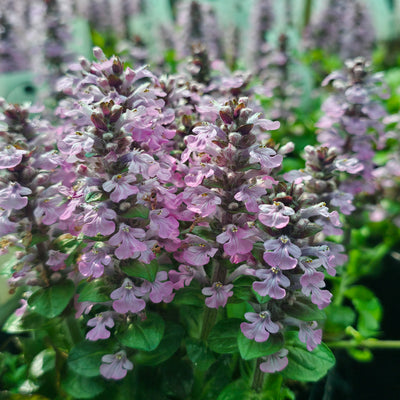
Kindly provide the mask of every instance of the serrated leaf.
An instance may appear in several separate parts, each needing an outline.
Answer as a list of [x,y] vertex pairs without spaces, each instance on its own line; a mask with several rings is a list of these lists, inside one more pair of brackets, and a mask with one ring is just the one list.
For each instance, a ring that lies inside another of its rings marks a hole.
[[240,331],[237,338],[238,346],[241,357],[245,360],[248,360],[269,355],[274,353],[281,349],[284,343],[283,336],[279,334],[270,335],[267,341],[263,342],[258,342],[249,339],[245,337],[241,331]]
[[183,327],[177,324],[173,323],[166,324],[166,326],[164,335],[158,347],[154,350],[150,352],[141,352],[136,355],[135,360],[139,364],[155,366],[167,360],[179,349],[182,339],[184,335],[184,331]]
[[104,355],[108,353],[107,346],[102,342],[93,342],[85,341],[78,344],[72,348],[69,354],[67,362],[69,367],[77,374],[87,377],[92,377],[100,375],[100,371],[101,359]]
[[288,357],[289,362],[287,367],[281,372],[285,377],[290,379],[307,382],[315,382],[325,376],[328,370],[334,366],[335,362],[335,358],[330,349],[326,345],[322,343],[311,352],[307,350],[306,344],[303,343],[299,340],[297,332],[287,332],[285,347],[289,352]]
[[96,279],[89,282],[85,282],[78,287],[78,294],[79,292],[78,302],[90,301],[91,302],[105,302],[110,300],[110,287],[105,284],[104,280],[100,279]]
[[287,315],[298,319],[304,321],[313,321],[324,320],[326,317],[325,311],[321,310],[307,298],[303,297],[304,298],[298,297],[294,303],[290,305],[286,304],[283,308]]
[[40,289],[33,293],[28,300],[28,303],[36,313],[48,318],[53,318],[60,314],[65,309],[75,293],[75,287],[73,281],[67,280],[63,282],[47,288]]
[[137,277],[145,279],[151,282],[155,280],[157,272],[158,272],[159,266],[157,259],[153,259],[148,265],[142,262],[137,260],[133,260],[126,265],[121,265],[121,269],[128,275],[132,277]]
[[91,378],[80,375],[69,369],[64,377],[63,376],[62,385],[63,389],[71,396],[75,399],[89,399],[94,397],[98,395],[104,391],[105,387],[105,383],[101,378],[97,377]]
[[158,314],[152,313],[148,313],[147,318],[143,321],[138,320],[129,325],[126,331],[117,336],[123,345],[136,349],[147,351],[152,351],[159,345],[164,334],[165,326],[165,322]]
[[228,354],[235,353],[238,349],[237,339],[240,328],[241,319],[232,318],[230,319],[225,319],[218,322],[212,329],[208,337],[208,343],[211,350],[217,353],[222,354]]
[[31,363],[29,371],[31,377],[36,378],[41,376],[55,367],[55,350],[51,348],[42,351],[35,356]]

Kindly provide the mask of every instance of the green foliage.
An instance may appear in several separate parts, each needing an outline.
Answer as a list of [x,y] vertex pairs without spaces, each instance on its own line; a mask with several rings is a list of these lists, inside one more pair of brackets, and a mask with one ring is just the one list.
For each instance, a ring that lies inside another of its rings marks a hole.
[[284,343],[283,336],[279,334],[270,335],[267,341],[263,342],[258,342],[249,339],[244,336],[240,331],[237,338],[239,351],[241,356],[244,360],[249,360],[269,355],[274,353],[278,351],[283,347]]
[[39,289],[30,296],[28,303],[35,312],[47,318],[53,318],[59,315],[65,309],[75,293],[75,287],[72,281],[67,280],[63,282],[46,288]]
[[118,334],[118,338],[123,345],[136,349],[149,352],[156,349],[160,343],[164,335],[165,323],[163,319],[158,314],[152,313],[148,313],[145,320],[136,319],[133,323],[130,324],[126,330]]
[[110,289],[102,279],[95,279],[91,281],[82,283],[78,288],[77,291],[79,294],[78,302],[82,302],[86,301],[95,302],[105,302],[110,300]]
[[238,351],[237,339],[240,328],[241,319],[235,319],[231,318],[219,321],[212,329],[208,337],[208,343],[211,350],[217,353],[222,354],[230,354]]
[[327,346],[322,343],[311,352],[308,351],[306,345],[299,340],[297,332],[287,332],[285,347],[289,352],[288,356],[289,364],[282,372],[283,376],[290,379],[307,382],[315,382],[322,378],[327,372],[331,368],[335,365],[335,357]]
[[157,272],[158,272],[159,266],[157,259],[153,259],[149,264],[146,264],[137,260],[132,260],[127,264],[120,267],[128,276],[142,278],[152,282],[155,280]]

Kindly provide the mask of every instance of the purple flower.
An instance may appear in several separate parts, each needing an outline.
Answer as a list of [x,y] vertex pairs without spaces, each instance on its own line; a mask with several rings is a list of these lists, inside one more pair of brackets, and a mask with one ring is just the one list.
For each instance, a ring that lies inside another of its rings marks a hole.
[[7,235],[7,234],[15,232],[15,231],[17,227],[17,223],[10,221],[8,217],[10,216],[11,211],[7,211],[5,209],[2,213],[0,210],[0,237]]
[[150,222],[149,228],[154,231],[158,233],[159,237],[166,239],[171,238],[175,238],[179,236],[179,223],[175,217],[171,215],[167,209],[165,208],[158,210],[151,210],[149,214]]
[[153,303],[159,303],[163,301],[168,303],[172,300],[174,296],[172,292],[174,288],[172,282],[166,280],[168,279],[168,275],[166,271],[159,271],[156,275],[154,282],[145,281],[142,287],[143,290],[150,291],[149,295],[150,299]]
[[224,250],[228,255],[233,256],[237,254],[247,254],[252,250],[253,246],[253,241],[248,239],[255,235],[248,229],[239,228],[236,226],[231,224],[226,227],[226,231],[220,234],[215,238],[218,243],[224,244]]
[[52,225],[57,221],[64,210],[64,206],[59,205],[61,200],[62,199],[59,196],[43,199],[41,199],[37,203],[34,213],[35,218],[39,220],[42,223],[46,225]]
[[299,327],[299,340],[306,344],[308,351],[312,351],[315,348],[321,343],[322,339],[322,329],[314,329],[318,326],[316,320],[311,322],[300,322]]
[[294,214],[294,210],[291,208],[284,205],[283,203],[274,201],[273,205],[263,204],[259,205],[259,211],[258,218],[261,223],[269,227],[274,227],[280,229],[286,226],[289,222],[289,216]]
[[0,153],[0,169],[5,169],[12,168],[18,165],[22,160],[23,155],[27,153],[27,151],[16,148],[15,146],[8,145],[3,148],[3,149]]
[[197,271],[193,268],[187,265],[181,264],[178,268],[179,272],[174,270],[169,270],[168,275],[170,280],[173,284],[173,289],[177,290],[184,287],[185,286],[189,286],[191,282],[196,275]]
[[28,203],[28,198],[23,196],[31,194],[33,192],[28,188],[24,187],[14,182],[10,182],[8,187],[0,190],[0,207],[6,210],[19,210],[25,207]]
[[[264,243],[264,247],[266,251],[263,257],[268,264],[273,267],[278,267],[281,269],[286,270],[295,268],[297,264],[297,260],[301,255],[301,251],[299,247],[291,243],[290,239],[286,236],[282,236],[278,239],[272,239],[268,240]],[[289,256],[292,255],[293,257]]]
[[221,204],[221,199],[216,193],[209,189],[203,187],[199,187],[185,189],[183,196],[183,201],[187,204],[187,208],[192,211],[199,214],[202,218],[203,217],[211,216],[216,213],[217,205]]
[[129,184],[136,181],[136,177],[133,175],[114,175],[111,180],[108,181],[103,184],[103,189],[107,192],[111,192],[110,199],[114,202],[118,203],[122,200],[126,199],[130,196],[138,193],[138,188]]
[[133,364],[127,358],[125,351],[120,351],[114,354],[108,354],[103,356],[102,359],[103,364],[100,367],[100,371],[101,375],[108,379],[113,379],[118,380],[124,378],[126,375],[128,370],[133,370]]
[[108,253],[109,249],[105,247],[102,247],[102,243],[98,242],[88,246],[85,248],[85,252],[82,256],[78,264],[80,273],[86,277],[92,276],[94,278],[98,278],[103,275],[104,267],[111,264],[112,259]]
[[319,309],[322,309],[329,305],[331,300],[332,294],[327,290],[321,290],[321,288],[325,287],[324,278],[324,274],[321,272],[314,271],[310,268],[301,276],[300,281],[302,288],[302,292],[307,296],[311,295],[311,301],[318,306]]
[[141,296],[144,294],[143,291],[133,285],[132,281],[128,278],[126,278],[123,283],[121,287],[115,290],[111,293],[110,297],[114,300],[113,305],[114,310],[119,313],[124,314],[129,311],[133,313],[137,313],[145,308],[146,304],[144,300],[136,297],[137,296]]
[[205,301],[206,305],[210,308],[219,308],[220,306],[225,307],[226,304],[229,297],[233,296],[233,291],[230,290],[233,288],[233,284],[224,285],[220,282],[214,282],[212,287],[206,287],[202,289],[202,294],[209,296]]
[[304,256],[318,257],[321,263],[327,271],[328,274],[335,277],[336,271],[334,268],[336,266],[335,255],[331,253],[330,247],[325,244],[324,245],[312,247],[305,247],[302,251]]
[[117,233],[109,239],[108,243],[114,246],[119,246],[115,251],[116,256],[119,260],[130,258],[137,252],[146,251],[148,247],[143,243],[136,238],[144,238],[145,234],[144,230],[139,228],[133,228],[121,222],[119,229],[118,233]]
[[282,162],[283,158],[281,155],[277,155],[275,151],[265,145],[259,145],[255,144],[249,148],[249,156],[250,154],[249,163],[255,163],[259,162],[264,170],[268,170],[280,166]]
[[106,312],[102,313],[96,314],[96,316],[88,321],[87,325],[94,328],[88,331],[86,335],[86,339],[94,341],[101,339],[106,339],[110,337],[110,331],[107,330],[106,327],[111,328],[114,326],[114,321],[112,317],[113,312]]
[[252,212],[258,212],[258,204],[257,200],[259,200],[261,196],[266,193],[266,188],[262,186],[254,184],[255,185],[249,185],[245,184],[240,187],[240,191],[235,194],[234,198],[238,201],[243,201],[246,207],[247,211]]
[[282,349],[277,352],[271,355],[266,357],[264,362],[260,364],[260,368],[262,372],[268,373],[272,373],[282,371],[288,364],[288,358],[286,357],[288,354],[288,350],[286,349]]
[[[187,234],[187,238],[183,242],[183,252],[180,254],[175,252],[175,258],[179,261],[195,266],[201,266],[206,265],[210,261],[210,257],[214,256],[218,249],[213,247],[205,240],[195,235],[191,234]],[[182,258],[182,261],[179,259]]]
[[49,266],[50,266],[53,271],[57,271],[65,267],[65,260],[67,259],[68,255],[59,251],[51,250],[49,250],[49,258],[47,262],[45,263]]
[[84,217],[84,225],[82,231],[85,235],[94,237],[99,234],[106,236],[112,234],[115,230],[115,223],[111,220],[116,218],[117,215],[115,211],[110,209],[104,204],[100,204],[90,209],[88,213]]
[[75,210],[84,200],[83,194],[84,194],[82,189],[79,189],[75,190],[74,188],[70,188],[63,186],[62,185],[59,189],[60,193],[67,197],[68,202],[62,214],[59,216],[60,220],[65,220],[70,218]]
[[267,311],[263,311],[258,313],[249,312],[245,314],[245,318],[252,323],[246,323],[244,322],[240,325],[242,333],[249,339],[253,339],[257,342],[263,342],[268,340],[270,333],[277,333],[279,330],[279,325],[271,321],[271,314]]
[[265,269],[256,270],[254,275],[263,281],[259,282],[257,281],[253,283],[253,289],[261,296],[269,296],[275,299],[281,299],[285,297],[286,291],[282,287],[286,288],[290,286],[290,281],[281,271],[278,267],[273,267],[269,270]]

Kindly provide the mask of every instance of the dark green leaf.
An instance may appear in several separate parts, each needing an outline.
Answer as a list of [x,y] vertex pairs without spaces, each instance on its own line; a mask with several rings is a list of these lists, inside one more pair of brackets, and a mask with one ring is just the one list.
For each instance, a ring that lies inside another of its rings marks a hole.
[[287,315],[298,319],[304,321],[314,321],[322,320],[326,318],[326,314],[323,310],[319,310],[317,306],[311,302],[308,298],[304,297],[298,297],[294,303],[290,305],[286,304],[283,308]]
[[8,333],[14,334],[28,331],[32,331],[41,329],[45,328],[49,321],[49,320],[36,313],[27,313],[22,316],[18,316],[14,313],[12,313],[3,326],[2,330]]
[[328,332],[330,334],[339,334],[344,333],[345,328],[353,324],[355,320],[356,316],[355,312],[352,308],[345,306],[340,306],[332,304],[324,309],[327,315],[327,318],[324,324],[324,332]]
[[33,247],[33,246],[46,241],[49,239],[49,236],[44,234],[37,233],[32,235],[31,241],[29,245],[29,247]]
[[327,371],[335,365],[335,358],[331,351],[325,344],[321,344],[311,352],[307,350],[306,344],[302,343],[298,338],[298,332],[287,332],[285,347],[289,352],[288,356],[289,364],[282,372],[285,377],[295,380],[308,382],[313,382],[317,381],[326,375]]
[[165,325],[164,321],[158,314],[152,313],[148,313],[146,319],[142,321],[139,319],[129,325],[126,331],[119,335],[119,339],[123,345],[136,349],[147,351],[151,351],[157,348],[160,343],[164,333]]
[[78,299],[79,302],[89,301],[94,302],[105,302],[110,300],[110,288],[103,279],[96,279],[89,282],[85,282],[78,287],[79,298]]
[[239,350],[241,356],[244,360],[248,360],[272,354],[276,352],[282,348],[284,343],[282,335],[278,333],[279,334],[270,335],[267,341],[258,343],[254,340],[251,340],[245,337],[241,331],[237,337],[238,344]]
[[211,350],[217,353],[222,354],[228,354],[236,352],[238,349],[237,340],[240,329],[240,324],[243,320],[231,318],[233,319],[225,319],[218,322],[212,329],[208,337],[208,343]]
[[35,356],[31,363],[29,372],[31,377],[36,378],[40,377],[45,373],[55,368],[55,358],[56,354],[54,349],[50,348],[42,351]]
[[89,203],[97,201],[102,201],[106,199],[106,198],[102,192],[89,192],[85,197],[85,202]]
[[93,342],[85,341],[78,344],[72,348],[69,354],[67,362],[69,367],[77,374],[87,377],[92,377],[100,375],[101,358],[109,352],[107,346],[101,341]]
[[126,265],[121,265],[121,269],[128,275],[132,277],[137,277],[145,279],[151,282],[155,280],[158,271],[159,265],[157,259],[153,259],[148,265],[142,262],[137,260],[133,260]]
[[202,295],[201,290],[200,288],[185,287],[185,288],[180,289],[176,294],[174,298],[174,304],[189,305],[191,305],[201,307],[204,305],[204,295]]
[[49,318],[53,318],[60,314],[66,307],[74,295],[75,287],[72,281],[67,280],[59,284],[46,288],[39,289],[30,296],[28,303],[34,311],[43,316]]
[[149,214],[149,209],[143,205],[139,204],[138,204],[122,215],[125,218],[140,218],[147,219]]
[[244,380],[240,379],[231,383],[227,386],[224,389],[218,396],[217,400],[247,400],[256,399],[254,398],[251,390]]
[[135,360],[138,363],[146,365],[157,365],[167,360],[177,351],[180,346],[184,333],[184,329],[178,324],[171,323],[166,325],[165,332],[163,337],[158,347],[154,350],[150,352],[141,352],[136,355]]
[[194,339],[188,338],[186,341],[186,348],[188,357],[193,363],[196,368],[201,371],[206,371],[212,365],[215,360],[215,358],[211,351],[210,351],[202,341]]
[[94,397],[100,394],[105,388],[105,384],[103,380],[99,377],[91,378],[80,375],[71,370],[68,370],[67,374],[62,380],[62,386],[65,391],[71,396],[75,399],[89,399]]

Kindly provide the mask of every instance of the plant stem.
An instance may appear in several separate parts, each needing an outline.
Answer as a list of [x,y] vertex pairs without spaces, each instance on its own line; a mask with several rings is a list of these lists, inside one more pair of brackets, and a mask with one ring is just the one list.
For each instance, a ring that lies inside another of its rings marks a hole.
[[260,392],[263,386],[264,379],[265,377],[265,373],[261,371],[260,366],[261,362],[262,364],[262,359],[258,357],[256,364],[254,374],[253,376],[252,389],[257,392]]
[[202,341],[206,341],[210,332],[216,321],[217,317],[217,309],[210,308],[206,306],[205,307],[205,308],[203,316],[202,329],[200,338]]
[[82,335],[78,323],[73,314],[72,314],[65,318],[65,323],[72,345],[74,345],[78,343],[83,340]]
[[370,339],[366,339],[361,341],[351,340],[346,340],[334,342],[330,342],[326,343],[330,348],[345,348],[350,349],[352,348],[363,347],[371,349],[400,349],[400,341],[392,340],[382,340]]
[[306,2],[304,8],[304,16],[303,29],[307,28],[308,24],[309,25],[311,17],[312,4],[312,0],[306,0]]

